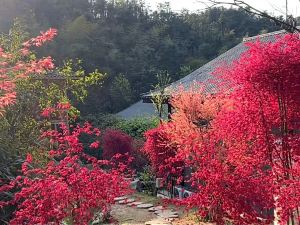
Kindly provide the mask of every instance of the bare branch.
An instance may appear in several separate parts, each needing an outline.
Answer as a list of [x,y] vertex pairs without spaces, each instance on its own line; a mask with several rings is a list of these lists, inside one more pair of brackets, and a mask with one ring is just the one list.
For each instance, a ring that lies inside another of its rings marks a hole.
[[[211,8],[216,6],[227,5],[237,7],[249,13],[259,16],[267,18],[274,22],[282,28],[291,33],[294,33],[295,31],[300,32],[296,25],[296,21],[291,15],[286,18],[286,20],[282,20],[276,17],[271,15],[264,11],[262,11],[254,7],[242,0],[233,0],[229,1],[215,0],[199,0],[198,2],[207,6],[207,8]],[[206,3],[209,2],[210,4]]]

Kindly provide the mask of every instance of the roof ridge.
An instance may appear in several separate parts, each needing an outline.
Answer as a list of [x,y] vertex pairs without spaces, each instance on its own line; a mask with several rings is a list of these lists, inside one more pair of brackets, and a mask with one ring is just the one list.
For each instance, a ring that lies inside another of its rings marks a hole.
[[262,34],[250,37],[244,37],[242,42],[247,42],[253,40],[257,38],[261,38],[275,35],[284,33],[287,31],[285,30],[278,30],[280,31],[269,32],[271,33]]
[[[250,37],[244,37],[242,42],[245,42],[253,40],[257,38],[264,37],[266,37],[275,35],[285,33],[287,33],[287,31],[283,29],[281,30],[275,31],[263,34],[257,35]],[[295,26],[299,29],[300,29],[300,26]]]
[[[244,46],[242,41],[235,46],[224,52],[208,62],[203,65],[189,74],[182,78],[171,83],[165,87],[165,90],[168,91],[172,91],[172,90],[174,87],[174,85],[178,87],[179,85],[183,85],[192,81],[188,78],[192,77],[196,74],[198,76],[201,74],[207,75],[206,71],[203,71],[203,69],[208,70],[210,70],[210,68],[215,66],[220,59],[226,58],[226,54],[231,51],[235,51],[243,46]],[[146,98],[151,96],[151,92],[154,91],[155,93],[155,90],[154,90],[144,93],[141,94],[142,98]]]

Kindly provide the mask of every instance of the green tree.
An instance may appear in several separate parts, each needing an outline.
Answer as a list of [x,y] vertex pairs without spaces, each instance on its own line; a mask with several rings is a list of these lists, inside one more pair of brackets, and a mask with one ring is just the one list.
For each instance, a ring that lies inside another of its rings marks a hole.
[[120,74],[113,79],[111,88],[110,89],[110,93],[112,101],[113,107],[119,110],[120,110],[125,107],[129,104],[132,103],[133,97],[133,91],[132,91],[130,83],[126,77],[122,74]]
[[[26,31],[32,35],[51,26],[59,29],[59,35],[56,41],[36,53],[40,56],[51,53],[59,66],[63,66],[65,58],[70,58],[74,60],[78,58],[83,59],[82,67],[89,72],[98,69],[108,74],[113,78],[123,73],[131,86],[133,100],[138,99],[141,93],[148,92],[156,82],[155,74],[167,69],[172,80],[176,80],[186,74],[182,69],[186,66],[194,70],[210,60],[241,42],[243,37],[257,35],[262,31],[269,32],[279,29],[276,25],[269,20],[238,9],[220,7],[212,8],[199,12],[191,12],[187,11],[177,12],[172,11],[169,4],[163,4],[153,12],[148,9],[142,1],[130,0],[119,1],[111,0],[84,1],[80,0],[0,0],[0,30],[8,31],[13,19],[17,17],[26,23]],[[113,79],[106,79],[102,85],[96,85],[89,88],[91,94],[87,99],[85,104],[78,105],[84,114],[97,113],[114,113],[130,105],[132,101],[122,101],[122,107],[118,104],[110,104],[112,100],[111,90],[114,84]]]
[[[67,60],[62,67],[55,68],[56,70],[40,76],[32,74],[28,79],[24,80],[18,81],[16,87],[17,99],[15,104],[7,108],[5,115],[0,118],[0,150],[5,155],[20,156],[24,155],[28,151],[32,151],[40,145],[39,140],[40,130],[50,126],[49,121],[44,120],[40,115],[42,110],[48,107],[52,107],[61,102],[71,102],[74,106],[78,101],[82,102],[88,96],[87,88],[92,85],[96,84],[101,85],[101,80],[106,76],[97,71],[89,73],[85,73],[81,65],[81,61],[77,61]],[[16,61],[20,56],[14,53],[23,46],[22,45],[26,32],[24,32],[21,24],[17,21],[12,28],[9,35],[2,35],[0,39],[0,45],[15,56]],[[79,111],[73,106],[68,113],[79,116]],[[29,58],[34,58],[35,54],[33,52],[29,54]]]
[[168,112],[165,111],[165,109],[164,105],[168,103],[168,93],[166,93],[165,87],[170,83],[171,79],[169,73],[166,71],[162,71],[156,75],[157,80],[157,84],[154,86],[154,91],[151,92],[152,98],[153,99],[151,99],[154,105],[160,119],[162,120],[164,115],[166,115]]

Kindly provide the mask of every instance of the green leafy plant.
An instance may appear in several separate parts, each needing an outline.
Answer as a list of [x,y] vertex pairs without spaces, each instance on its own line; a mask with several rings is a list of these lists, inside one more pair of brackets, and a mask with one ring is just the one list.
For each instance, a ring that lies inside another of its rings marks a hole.
[[92,125],[103,130],[107,129],[108,128],[118,128],[117,125],[117,124],[121,122],[122,120],[116,116],[112,114],[109,114],[99,113],[97,114],[93,114],[83,115],[78,118],[78,119],[80,123],[84,123],[86,121],[90,122]]
[[121,130],[129,135],[134,138],[138,138],[139,139],[144,138],[144,133],[148,130],[157,127],[159,123],[159,119],[158,119],[154,117],[152,117],[147,118],[136,118],[129,120],[120,120],[113,126],[116,128],[120,130]]
[[108,74],[103,74],[96,70],[90,73],[86,73],[83,68],[82,65],[82,60],[78,59],[77,60],[67,59],[61,68],[58,68],[59,75],[64,79],[64,86],[63,93],[66,97],[68,93],[70,93],[74,96],[77,101],[79,101],[83,102],[87,96],[88,94],[88,87],[92,85],[101,85],[104,79],[107,75]]
[[166,92],[165,88],[171,81],[171,79],[169,73],[166,71],[162,71],[156,75],[157,80],[157,84],[153,86],[154,90],[154,91],[151,92],[151,99],[154,105],[160,119],[162,119],[164,114],[166,114],[165,110],[166,109],[162,106],[167,103],[169,97],[167,93]]
[[[88,87],[97,84],[99,85],[106,75],[96,71],[87,74],[83,69],[81,60],[66,60],[62,67],[55,68],[53,71],[44,71],[41,75],[32,74],[26,79],[16,81],[16,91],[17,95],[15,104],[6,108],[5,115],[0,118],[0,144],[2,147],[0,151],[10,155],[24,155],[30,152],[34,152],[39,146],[39,133],[41,129],[49,128],[51,125],[50,121],[44,120],[40,115],[42,109],[55,106],[58,103],[65,103],[69,102],[73,105],[77,102],[83,102],[88,93]],[[0,46],[12,56],[9,60],[17,61],[23,58],[19,53],[22,49],[24,40],[26,40],[27,34],[21,22],[16,20],[9,33],[0,35]],[[79,110],[72,106],[68,113],[70,119],[79,115]],[[36,60],[35,51],[27,51],[25,60]]]
[[155,181],[156,178],[155,175],[152,170],[150,166],[145,166],[142,172],[138,173],[138,177],[142,184],[142,188],[143,190],[146,194],[155,195],[156,192]]

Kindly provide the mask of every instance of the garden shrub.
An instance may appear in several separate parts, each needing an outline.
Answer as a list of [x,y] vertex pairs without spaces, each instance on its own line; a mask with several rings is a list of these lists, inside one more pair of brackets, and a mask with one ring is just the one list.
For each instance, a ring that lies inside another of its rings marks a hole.
[[136,172],[138,172],[142,171],[145,166],[150,164],[148,158],[144,152],[142,150],[144,144],[144,140],[142,139],[134,139],[133,142],[133,149],[131,155],[133,159],[131,160],[133,160],[131,165],[133,169],[135,169]]
[[[88,115],[80,117],[79,122],[84,123],[85,120],[89,122],[94,126],[102,130],[106,130],[102,135],[103,144],[98,151],[92,151],[87,147],[90,143],[94,141],[93,137],[86,135],[82,135],[81,139],[84,144],[86,153],[96,157],[99,159],[104,158],[108,158],[115,154],[122,152],[130,152],[131,156],[133,157],[133,161],[131,167],[137,171],[141,171],[144,166],[149,164],[149,160],[143,151],[141,151],[144,144],[144,132],[155,127],[159,124],[159,119],[155,118],[137,118],[129,120],[120,119],[120,118],[114,115],[108,114],[97,114],[95,115]],[[110,137],[107,138],[108,134]]]
[[[85,225],[91,223],[94,219],[96,214],[102,213],[105,216],[110,209],[110,205],[114,203],[114,198],[129,193],[129,183],[123,177],[124,173],[129,175],[129,171],[125,163],[119,164],[113,159],[110,161],[99,160],[84,153],[82,145],[79,140],[79,137],[82,133],[99,136],[101,132],[87,123],[83,126],[76,126],[70,133],[67,127],[62,125],[61,132],[51,130],[44,132],[41,138],[48,140],[53,147],[49,152],[49,163],[44,167],[40,167],[38,162],[34,161],[31,155],[28,155],[26,160],[22,166],[22,174],[8,184],[1,183],[0,193],[9,191],[15,188],[19,188],[17,192],[10,201],[0,201],[0,208],[11,205],[17,205],[17,210],[9,224],[15,225],[24,224],[32,225],[37,224],[60,224],[64,222],[72,224]],[[97,141],[90,145],[91,150],[99,148],[99,142]],[[125,162],[131,163],[130,159]]]
[[167,179],[167,178],[172,177],[182,178],[183,171],[183,167],[182,160],[177,157],[177,146],[175,142],[170,138],[168,127],[172,126],[172,123],[165,123],[156,128],[149,130],[145,133],[146,141],[143,150],[148,157],[151,163],[153,171],[155,172],[156,176]]
[[149,166],[144,166],[140,172],[138,173],[138,177],[142,185],[142,190],[139,191],[143,191],[147,194],[154,195],[156,194],[156,177],[154,173],[153,172],[152,168]]
[[131,154],[133,151],[133,138],[121,131],[117,130],[107,129],[104,134],[102,139],[103,141],[103,158],[108,160],[110,159],[117,154]]
[[[4,184],[5,184],[9,183],[11,179],[13,179],[19,175],[21,174],[21,166],[24,161],[23,159],[9,155],[5,154],[1,154],[2,152],[0,151],[0,186]],[[0,211],[0,224],[5,223],[5,221],[9,221],[12,217],[12,216],[16,209],[16,205],[8,205],[10,206],[3,207]],[[16,189],[11,189],[11,190],[4,192],[0,192],[0,199],[3,201],[10,201],[12,200],[14,195],[17,191]],[[2,180],[3,183],[1,183]]]
[[100,130],[104,130],[109,128],[113,128],[119,123],[121,119],[116,116],[112,114],[109,114],[100,113],[96,114],[92,114],[84,115],[79,118],[78,122],[82,124],[86,122],[88,122],[92,124],[95,127],[99,128]]
[[144,137],[144,133],[148,130],[157,127],[159,123],[159,119],[154,117],[148,117],[146,118],[136,118],[128,120],[120,120],[113,126],[117,129],[121,130],[132,137],[136,139],[143,139]]

